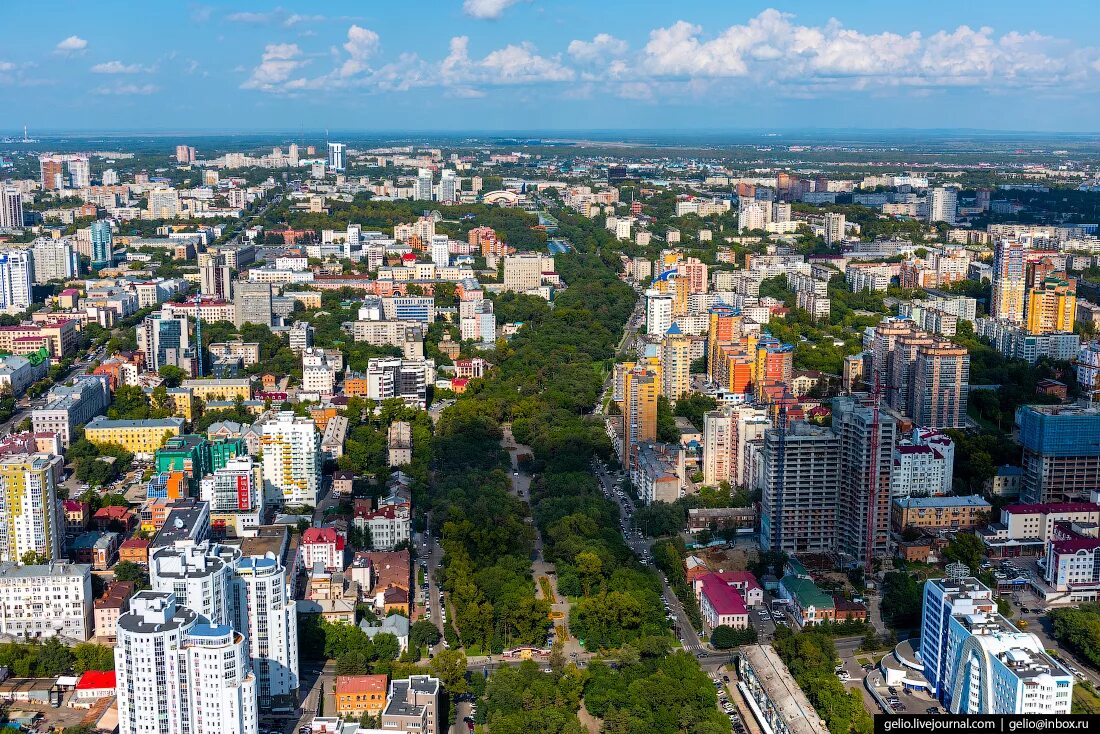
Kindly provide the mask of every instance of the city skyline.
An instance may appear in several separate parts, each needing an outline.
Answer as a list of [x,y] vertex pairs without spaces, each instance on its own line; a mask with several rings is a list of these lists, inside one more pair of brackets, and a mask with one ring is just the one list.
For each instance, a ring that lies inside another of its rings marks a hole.
[[322,16],[305,3],[192,4],[169,8],[149,6],[108,13],[112,4],[68,8],[58,23],[59,2],[22,10],[24,22],[0,31],[0,86],[16,101],[0,119],[0,129],[78,130],[267,130],[322,129],[471,131],[476,130],[685,130],[922,128],[1078,132],[1095,130],[1096,91],[1100,84],[1100,51],[1085,31],[1096,10],[1083,3],[1063,3],[1039,15],[1023,4],[933,4],[921,18],[860,1],[831,11],[804,2],[742,3],[727,8],[705,3],[606,3],[597,8],[580,3],[531,0],[450,0],[380,7],[344,2],[327,3]]

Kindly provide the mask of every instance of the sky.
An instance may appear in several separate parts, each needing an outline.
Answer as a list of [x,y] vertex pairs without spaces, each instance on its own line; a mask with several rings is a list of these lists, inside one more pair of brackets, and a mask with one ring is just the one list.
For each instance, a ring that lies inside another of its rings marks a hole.
[[424,131],[743,130],[809,128],[967,128],[997,130],[1089,132],[1100,131],[1100,3],[1062,0],[1056,3],[976,0],[899,3],[863,0],[770,3],[741,0],[330,0],[323,2],[90,2],[38,0],[20,5],[17,21],[0,24],[0,130],[65,131],[85,130],[196,131]]

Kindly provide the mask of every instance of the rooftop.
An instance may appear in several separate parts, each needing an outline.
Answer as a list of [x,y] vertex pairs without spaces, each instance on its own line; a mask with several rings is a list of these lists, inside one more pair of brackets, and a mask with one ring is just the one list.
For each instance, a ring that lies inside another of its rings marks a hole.
[[979,495],[971,495],[969,496],[950,496],[916,497],[901,498],[894,500],[894,504],[903,509],[914,509],[960,507],[969,507],[989,509],[992,505]]

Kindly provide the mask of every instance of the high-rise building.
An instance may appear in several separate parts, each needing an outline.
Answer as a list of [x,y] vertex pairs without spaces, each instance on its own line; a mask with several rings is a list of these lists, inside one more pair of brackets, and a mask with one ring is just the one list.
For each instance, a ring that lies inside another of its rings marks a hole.
[[[832,402],[832,431],[837,438],[841,470],[839,481],[837,550],[863,562],[873,556],[886,556],[888,551],[892,475],[896,425],[890,418],[880,415],[876,430],[874,410],[855,397],[837,397]],[[877,441],[873,438],[877,430]]]
[[37,238],[33,245],[34,279],[35,283],[43,284],[53,280],[67,280],[79,274],[79,257],[68,239]]
[[703,483],[708,486],[717,486],[724,481],[731,482],[733,453],[732,436],[732,425],[735,419],[729,410],[717,410],[704,412],[703,441]]
[[22,194],[18,189],[9,187],[0,187],[0,228],[21,228],[23,224]]
[[183,145],[177,145],[176,150],[176,157],[177,163],[184,164],[189,164],[194,162],[196,158],[196,151],[194,147]]
[[222,301],[228,301],[233,299],[232,284],[232,269],[224,263],[224,256],[218,255],[209,259],[200,269],[200,291],[202,295],[211,295]]
[[270,283],[257,283],[245,281],[237,281],[232,287],[235,310],[235,325],[239,327],[247,322],[271,327],[273,314],[272,287]]
[[990,313],[993,318],[1006,320],[1016,323],[1022,323],[1024,318],[1026,283],[1025,248],[1023,243],[1013,240],[1000,239],[995,243],[992,279],[992,295],[990,307]]
[[842,241],[845,234],[846,218],[843,213],[827,212],[824,217],[824,238],[825,244],[831,246]]
[[14,249],[0,252],[0,309],[27,309],[32,302],[34,267],[33,255],[31,250],[19,249]]
[[228,625],[213,624],[188,608],[177,604],[173,593],[143,590],[131,598],[129,611],[118,618],[115,654],[119,731],[128,734],[221,734],[227,731],[256,734],[258,730],[258,716],[256,681],[250,667],[245,636]]
[[991,590],[975,578],[961,576],[926,581],[924,588],[920,650],[924,676],[932,688],[932,692],[950,714],[1065,714],[1071,711],[1073,676],[1048,654],[1042,641],[1034,634],[1020,631],[1000,614]]
[[114,186],[119,184],[120,178],[118,173],[113,169],[105,169],[102,174],[102,185],[107,186]]
[[1015,419],[1019,432],[1019,441],[1023,447],[1022,464],[1021,501],[1028,503],[1056,503],[1089,501],[1092,492],[1100,490],[1100,407],[1033,405],[1026,405],[1017,409]]
[[89,187],[91,182],[90,177],[90,167],[88,158],[83,156],[75,156],[68,159],[67,164],[71,188],[76,189],[81,189]]
[[328,143],[328,155],[327,162],[329,170],[343,173],[346,169],[346,153],[345,144],[341,143]]
[[33,552],[39,560],[52,561],[61,558],[61,539],[64,534],[63,526],[59,521],[55,482],[60,475],[64,460],[57,455],[39,454],[13,454],[0,459],[0,561],[23,562],[24,554]]
[[40,179],[41,185],[44,190],[55,190],[64,188],[63,165],[63,159],[51,156],[42,156],[39,158],[40,166]]
[[674,295],[654,289],[645,291],[646,301],[646,333],[655,337],[661,337],[668,331],[672,324],[673,300]]
[[450,262],[450,249],[449,242],[445,235],[431,242],[431,258],[434,265],[438,268],[444,268],[449,266]]
[[1028,292],[1026,313],[1027,319],[1027,331],[1031,334],[1046,334],[1058,332],[1072,332],[1074,328],[1076,309],[1076,280],[1053,277],[1046,277]]
[[400,399],[411,407],[425,409],[427,395],[426,386],[430,382],[429,373],[434,371],[434,364],[432,360],[387,357],[369,359],[366,373],[367,383],[367,397],[373,400]]
[[156,372],[165,365],[177,366],[190,372],[188,366],[193,355],[187,314],[175,313],[169,316],[159,312],[155,312],[144,319],[136,328],[138,350],[144,353],[147,370]]
[[766,430],[762,447],[762,484],[759,543],[763,549],[795,553],[830,553],[835,551],[837,539],[839,478],[841,473],[840,458],[835,434],[830,429],[797,420],[786,427]]
[[929,193],[928,218],[929,223],[944,222],[950,225],[955,225],[957,210],[957,193],[955,189],[942,187],[936,187]]
[[179,192],[172,188],[157,188],[149,191],[147,195],[147,211],[150,219],[173,219],[177,217],[180,209]]
[[178,603],[193,610],[215,625],[230,625],[233,620],[233,584],[235,567],[241,556],[240,550],[229,546],[222,546],[206,541],[193,544],[178,543],[153,549],[149,557],[149,569],[150,585],[153,590],[173,594]]
[[1082,342],[1076,362],[1077,382],[1085,396],[1095,402],[1100,396],[1100,341]]
[[274,419],[264,423],[261,439],[263,458],[263,475],[266,501],[278,505],[316,505],[321,475],[321,438],[312,419],[296,416],[293,412],[283,411]]
[[670,328],[666,331],[660,354],[662,381],[662,394],[668,399],[675,402],[690,393],[690,367],[691,363],[690,350],[690,341],[675,323]]
[[246,634],[253,671],[257,680],[259,705],[263,708],[284,708],[291,711],[296,707],[299,684],[299,660],[296,605],[289,592],[286,580],[286,569],[275,554],[269,553],[263,556],[244,556],[237,564],[235,585],[237,592],[234,628]]
[[90,227],[92,247],[92,261],[91,266],[93,270],[98,270],[106,267],[110,267],[113,263],[113,238],[110,220],[103,219],[93,222]]
[[433,198],[433,174],[431,169],[420,168],[414,186],[413,199],[418,200],[431,201]]
[[537,289],[542,285],[542,272],[552,272],[554,268],[554,262],[552,257],[533,252],[524,252],[504,257],[504,290],[519,292],[525,292]]
[[444,169],[441,174],[441,178],[439,186],[439,201],[444,202],[456,202],[459,198],[459,189],[460,183],[453,170],[448,169]]
[[912,416],[913,380],[918,350],[936,342],[933,335],[918,328],[915,323],[908,322],[909,332],[897,335],[888,357],[889,364],[886,382],[880,386],[885,387],[886,401],[889,406],[904,415]]
[[912,401],[910,415],[918,425],[930,428],[959,428],[967,425],[967,404],[969,389],[969,373],[970,357],[966,348],[938,339],[935,344],[918,347],[912,377]]
[[638,443],[656,440],[657,406],[661,380],[658,371],[644,366],[635,366],[623,372],[622,385],[622,400],[620,406],[623,419],[622,450],[622,461],[625,466],[630,464],[634,448]]

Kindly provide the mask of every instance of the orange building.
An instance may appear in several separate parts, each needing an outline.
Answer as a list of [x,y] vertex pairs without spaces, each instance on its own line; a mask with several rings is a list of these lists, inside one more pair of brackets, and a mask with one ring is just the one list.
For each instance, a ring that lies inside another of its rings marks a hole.
[[339,411],[336,407],[330,406],[326,407],[316,407],[310,409],[311,418],[314,420],[318,431],[323,433],[329,421],[334,417],[338,415]]
[[386,702],[388,680],[386,675],[350,675],[337,677],[335,685],[335,710],[338,715],[359,718],[364,714],[377,715],[384,709]]
[[349,371],[345,377],[343,388],[343,395],[350,397],[368,397],[368,380],[364,374]]
[[144,566],[148,564],[148,557],[150,541],[139,538],[130,538],[122,543],[119,549],[119,561],[126,561]]

